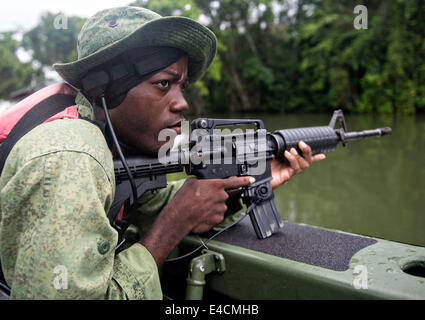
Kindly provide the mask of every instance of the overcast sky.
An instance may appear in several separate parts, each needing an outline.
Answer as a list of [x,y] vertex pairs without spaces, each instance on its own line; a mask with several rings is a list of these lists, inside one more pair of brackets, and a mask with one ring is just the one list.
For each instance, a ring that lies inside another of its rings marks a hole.
[[68,16],[77,15],[83,17],[88,17],[100,10],[112,7],[115,7],[127,5],[134,1],[130,0],[19,0],[15,1],[11,0],[1,0],[0,9],[0,32],[12,30],[17,28],[21,28],[26,31],[30,29],[36,25],[42,12],[49,11],[55,13],[61,12]]

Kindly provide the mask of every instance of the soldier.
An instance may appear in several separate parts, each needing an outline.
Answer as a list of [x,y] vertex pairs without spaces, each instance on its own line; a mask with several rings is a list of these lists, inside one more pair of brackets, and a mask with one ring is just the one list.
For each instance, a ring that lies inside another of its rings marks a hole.
[[[156,195],[146,194],[140,198],[140,219],[133,224],[145,230],[142,237],[115,256],[114,248],[117,244],[117,232],[110,224],[106,215],[114,198],[115,184],[113,165],[113,153],[99,128],[83,118],[105,120],[104,110],[83,92],[81,79],[91,70],[108,67],[111,74],[117,60],[129,66],[129,74],[122,80],[109,83],[105,95],[112,123],[125,151],[137,150],[155,155],[163,142],[158,142],[158,132],[165,128],[171,128],[179,132],[183,114],[189,107],[183,96],[183,88],[199,79],[210,65],[216,52],[216,39],[213,33],[195,21],[181,17],[162,17],[147,9],[132,7],[121,7],[101,11],[88,20],[79,34],[78,47],[78,61],[66,64],[55,64],[55,69],[66,82],[80,90],[75,100],[80,119],[60,119],[39,125],[19,140],[9,155],[0,180],[1,195],[0,254],[4,275],[11,288],[11,299],[162,299],[158,268],[183,237],[190,232],[201,233],[209,230],[222,221],[230,202],[226,190],[251,184],[250,177],[232,177],[228,179],[200,180],[193,178],[171,183]],[[290,166],[274,161],[272,167],[274,188],[306,169],[311,162],[323,159],[324,155],[312,156],[310,147],[300,142],[303,158],[293,150],[285,154]]]

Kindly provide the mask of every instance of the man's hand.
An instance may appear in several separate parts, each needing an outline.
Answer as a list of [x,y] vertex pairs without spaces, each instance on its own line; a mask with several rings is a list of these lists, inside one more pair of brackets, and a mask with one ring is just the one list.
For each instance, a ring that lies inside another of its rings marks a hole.
[[248,176],[242,177],[232,177],[225,179],[209,179],[201,180],[194,178],[188,178],[183,185],[177,192],[174,197],[164,208],[161,212],[147,235],[139,241],[148,249],[159,266],[171,252],[181,239],[190,232],[201,233],[205,232],[221,222],[227,209],[226,202],[229,196],[226,190],[233,189],[252,184],[256,180]]
[[272,188],[274,189],[287,182],[294,176],[301,173],[307,169],[313,161],[314,162],[325,159],[326,156],[323,154],[319,154],[312,156],[312,152],[310,147],[308,145],[301,141],[298,146],[302,152],[303,156],[299,155],[293,147],[289,152],[285,150],[285,158],[288,160],[289,164],[285,162],[276,159],[272,160],[271,165],[272,178],[271,183]]
[[199,180],[195,178],[191,178],[187,179],[182,187],[176,194],[173,200],[177,203],[184,206],[184,210],[187,217],[186,225],[193,225],[192,232],[197,233],[202,233],[208,231],[213,227],[221,222],[224,218],[224,214],[227,209],[226,203],[229,197],[227,190],[234,189],[254,183],[255,179],[251,177],[232,177],[225,179],[215,179]]

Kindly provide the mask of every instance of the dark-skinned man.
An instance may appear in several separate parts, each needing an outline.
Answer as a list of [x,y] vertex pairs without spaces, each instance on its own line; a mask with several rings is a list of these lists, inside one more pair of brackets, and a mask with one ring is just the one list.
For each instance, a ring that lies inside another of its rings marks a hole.
[[[118,242],[117,232],[108,222],[107,213],[114,198],[115,186],[112,152],[98,127],[85,119],[105,120],[104,110],[85,90],[81,79],[93,70],[105,69],[113,80],[116,72],[123,64],[128,73],[110,82],[105,91],[105,99],[112,124],[122,144],[123,152],[135,150],[155,156],[164,142],[159,142],[158,133],[168,127],[179,133],[184,111],[190,109],[182,93],[186,87],[200,78],[210,65],[216,52],[216,40],[213,33],[195,21],[181,17],[162,17],[149,10],[133,7],[122,7],[101,11],[89,19],[80,32],[78,44],[79,59],[75,62],[55,65],[55,70],[71,85],[79,90],[76,102],[80,119],[60,119],[39,125],[23,137],[15,146],[9,156],[0,179],[1,196],[0,253],[4,275],[11,288],[11,298],[18,299],[163,299],[157,269],[182,239],[190,232],[203,233],[221,223],[228,208],[229,196],[227,190],[249,185],[253,182],[251,177],[233,177],[226,179],[199,180],[194,178],[173,182],[156,194],[145,194],[140,199],[140,217],[150,217],[151,223],[134,222],[139,228],[149,227],[139,239],[116,255],[114,249]],[[289,165],[276,161],[272,163],[272,188],[278,187],[309,167],[310,163],[324,158],[323,154],[312,156],[310,147],[300,142],[303,158],[293,150],[285,153]]]

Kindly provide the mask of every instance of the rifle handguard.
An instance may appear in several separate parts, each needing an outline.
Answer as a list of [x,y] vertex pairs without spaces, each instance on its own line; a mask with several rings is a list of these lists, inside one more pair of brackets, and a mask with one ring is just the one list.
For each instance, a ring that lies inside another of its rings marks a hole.
[[277,143],[278,148],[276,155],[280,158],[284,158],[284,151],[293,148],[295,148],[299,154],[302,154],[298,146],[298,142],[302,141],[310,146],[313,155],[320,153],[325,153],[334,151],[340,139],[334,129],[328,126],[321,126],[319,127],[311,127],[290,129],[278,130],[273,133]]

